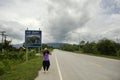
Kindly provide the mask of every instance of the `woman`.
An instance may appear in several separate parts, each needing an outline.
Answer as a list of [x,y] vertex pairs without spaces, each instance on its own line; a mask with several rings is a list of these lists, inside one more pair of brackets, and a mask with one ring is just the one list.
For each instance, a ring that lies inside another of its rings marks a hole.
[[49,57],[50,53],[46,47],[43,52],[43,67],[44,71],[48,71],[50,64],[50,62]]

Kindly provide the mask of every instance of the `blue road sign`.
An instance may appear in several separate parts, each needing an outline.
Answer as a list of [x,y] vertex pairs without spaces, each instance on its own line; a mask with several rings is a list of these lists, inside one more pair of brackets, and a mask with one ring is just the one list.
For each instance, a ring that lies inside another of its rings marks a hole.
[[25,46],[28,47],[40,47],[41,46],[42,36],[42,31],[38,30],[25,30]]

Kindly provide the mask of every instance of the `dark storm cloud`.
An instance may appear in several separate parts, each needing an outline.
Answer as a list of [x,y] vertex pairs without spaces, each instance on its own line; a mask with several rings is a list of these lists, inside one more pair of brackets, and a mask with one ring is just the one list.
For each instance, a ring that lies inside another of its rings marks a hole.
[[[73,42],[78,42],[78,34],[75,34],[71,32],[76,32],[80,33],[80,38],[83,40],[87,40],[92,41],[97,40],[104,37],[110,38],[118,36],[119,32],[119,31],[114,30],[119,28],[120,22],[119,24],[120,18],[120,0],[0,0],[0,10],[1,8],[0,17],[0,31],[5,30],[11,39],[12,38],[17,40],[14,42],[20,41],[24,41],[24,34],[25,26],[28,25],[32,25],[27,27],[29,27],[29,29],[38,29],[40,26],[40,28],[43,32],[43,42],[62,42],[66,41]],[[46,36],[47,34],[47,38]]]
[[14,0],[0,0],[0,6],[12,5]]
[[90,15],[87,9],[87,4],[86,7],[82,8],[78,6],[80,5],[76,2],[77,3],[73,2],[73,4],[71,0],[60,1],[52,0],[54,4],[52,7],[50,6],[51,7],[51,11],[53,11],[48,15],[52,14],[56,14],[54,15],[55,17],[49,19],[49,22],[50,32],[51,30],[50,34],[52,35],[56,42],[63,41],[64,41],[66,37],[68,32],[71,32],[79,28],[84,26],[90,19]]
[[16,22],[8,21],[10,22],[6,21],[0,21],[0,31],[6,31],[6,33],[8,36],[8,37],[12,39],[23,40],[24,39],[23,35],[24,37],[24,30],[26,30],[22,27],[25,27]]
[[120,2],[116,0],[102,0],[101,2],[101,6],[105,11],[105,13],[110,14],[120,14]]

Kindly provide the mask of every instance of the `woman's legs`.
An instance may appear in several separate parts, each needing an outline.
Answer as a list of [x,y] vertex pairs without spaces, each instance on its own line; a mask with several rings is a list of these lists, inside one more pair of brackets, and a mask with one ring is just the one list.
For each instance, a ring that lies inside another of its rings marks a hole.
[[44,71],[47,70],[47,72],[50,66],[50,61],[43,61],[43,67]]
[[43,66],[44,72],[46,67],[46,62],[44,60],[43,62]]
[[50,61],[47,61],[46,64],[46,69],[48,72],[48,70],[50,66]]

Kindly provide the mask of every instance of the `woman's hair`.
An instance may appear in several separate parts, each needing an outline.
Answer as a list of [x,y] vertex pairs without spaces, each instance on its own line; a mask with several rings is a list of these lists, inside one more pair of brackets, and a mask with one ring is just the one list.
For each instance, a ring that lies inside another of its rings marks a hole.
[[44,50],[49,50],[46,48],[44,48]]
[[47,48],[44,48],[43,54],[44,56],[46,52],[47,53],[50,54]]

